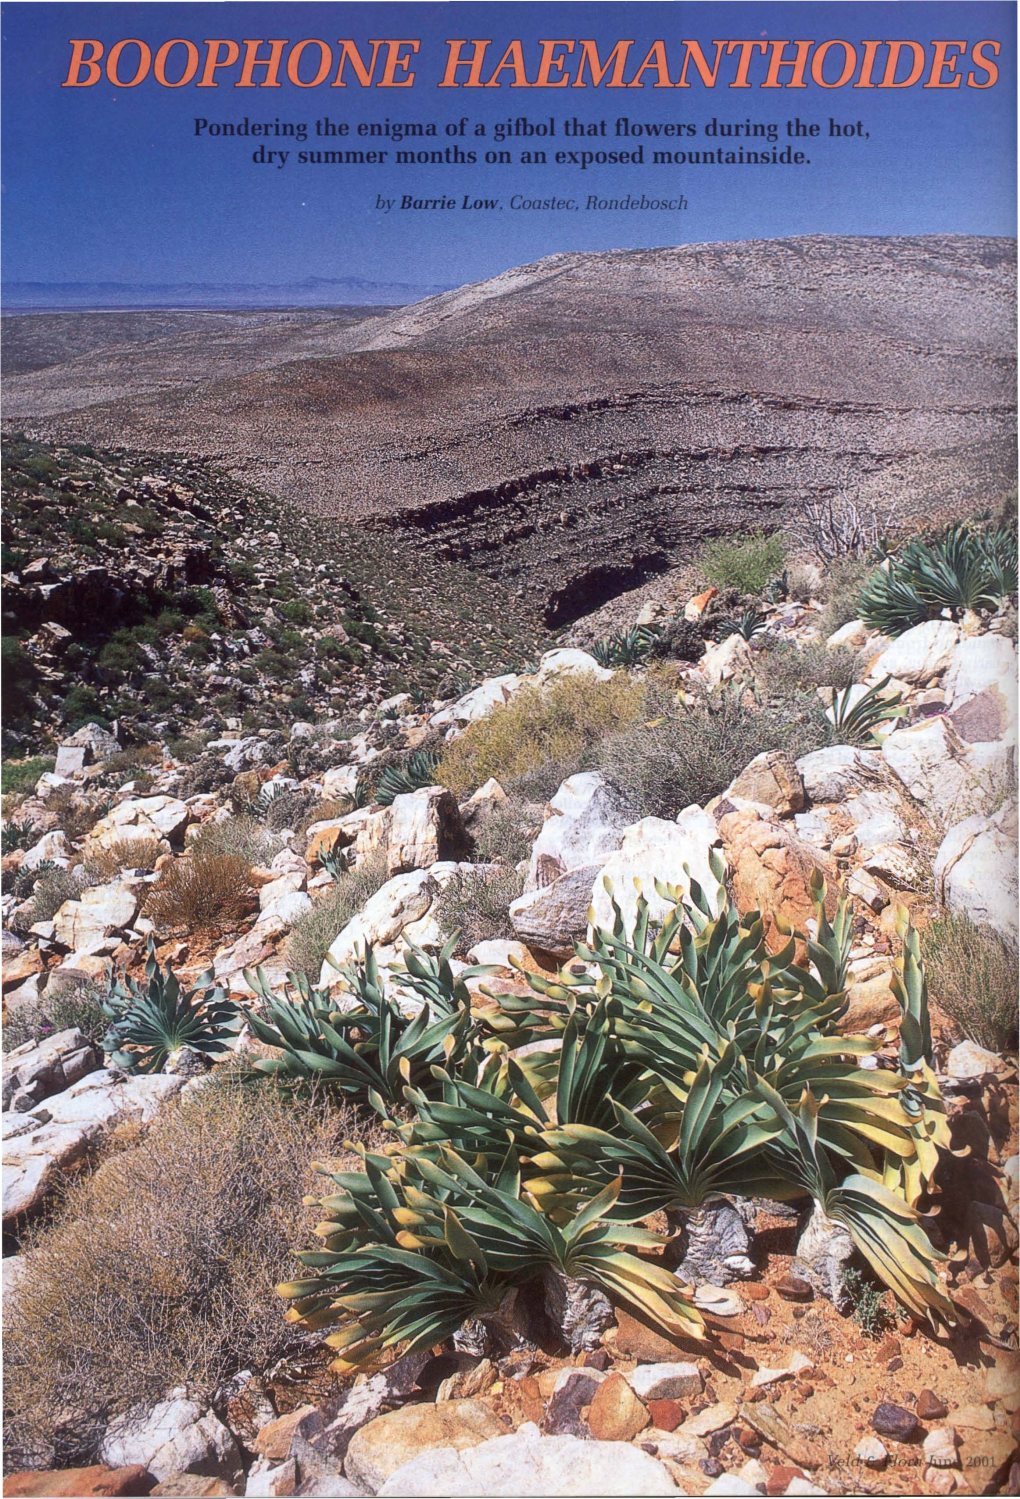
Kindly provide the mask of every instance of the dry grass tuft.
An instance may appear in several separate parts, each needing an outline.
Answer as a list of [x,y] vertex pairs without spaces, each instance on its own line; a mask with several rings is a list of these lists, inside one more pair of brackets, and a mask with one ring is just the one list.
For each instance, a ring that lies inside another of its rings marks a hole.
[[944,914],[932,920],[922,935],[922,951],[930,992],[937,1004],[967,1039],[991,1050],[999,1052],[1016,1048],[1018,1024],[1017,1009],[1018,976],[1016,951],[993,929],[975,924],[965,915]]
[[232,930],[257,906],[257,894],[249,882],[250,862],[240,853],[216,853],[198,847],[188,856],[175,860],[164,868],[144,903],[143,912],[161,931],[183,929],[187,931]]
[[121,838],[115,840],[107,847],[91,853],[88,860],[88,869],[105,880],[116,880],[123,869],[133,868],[151,870],[162,853],[166,851],[166,845],[156,838],[135,839]]
[[599,681],[590,676],[568,675],[554,680],[544,688],[529,686],[520,690],[509,702],[494,709],[449,746],[437,772],[437,779],[459,796],[466,795],[494,776],[509,790],[513,785],[532,795],[550,796],[565,777],[583,768],[600,739],[622,726],[636,722],[644,710],[645,692],[643,684],[618,671],[610,680]]
[[332,1107],[323,1099],[291,1105],[263,1083],[229,1073],[167,1110],[138,1145],[109,1158],[93,1175],[70,1188],[58,1220],[31,1240],[16,1291],[5,1298],[5,1466],[65,1467],[94,1461],[105,1421],[138,1401],[152,1400],[183,1384],[207,1401],[219,1383],[239,1369],[265,1370],[282,1357],[308,1349],[317,1339],[287,1322],[274,1286],[295,1272],[291,1248],[306,1237],[312,1219],[301,1198],[320,1182],[311,1163],[342,1159],[344,1139],[367,1139],[366,1126],[352,1110]]
[[288,938],[285,955],[291,968],[306,975],[313,985],[317,984],[326,952],[347,923],[387,880],[386,857],[381,850],[361,860],[358,866],[343,874],[323,892],[316,896],[312,910],[305,913],[294,925]]

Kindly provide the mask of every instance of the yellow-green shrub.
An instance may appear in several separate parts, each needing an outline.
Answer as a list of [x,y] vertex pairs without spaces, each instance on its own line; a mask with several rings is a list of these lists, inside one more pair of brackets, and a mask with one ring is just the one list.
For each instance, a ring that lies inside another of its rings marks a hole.
[[437,780],[458,795],[468,794],[493,776],[505,786],[518,781],[535,794],[551,795],[561,780],[583,767],[595,746],[610,733],[637,720],[644,710],[645,686],[623,673],[615,673],[609,680],[598,680],[590,675],[570,674],[555,679],[543,687],[527,686],[474,724],[448,747],[437,772]]

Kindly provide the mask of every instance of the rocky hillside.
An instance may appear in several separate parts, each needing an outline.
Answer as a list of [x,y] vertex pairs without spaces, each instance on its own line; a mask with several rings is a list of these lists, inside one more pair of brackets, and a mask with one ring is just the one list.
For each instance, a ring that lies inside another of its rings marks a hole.
[[[163,737],[132,755],[94,722],[63,741],[54,767],[4,801],[6,1450],[5,1492],[213,1494],[949,1494],[1017,1492],[1020,1395],[1016,1013],[1016,611],[1007,537],[1003,577],[963,609],[914,598],[932,617],[884,635],[860,618],[826,632],[821,598],[771,596],[735,619],[711,589],[686,602],[658,659],[645,636],[609,644],[630,666],[561,648],[431,705],[403,693],[357,719],[230,727],[188,761]],[[285,1250],[307,1250],[303,1279],[283,1285],[292,1320],[268,1288],[290,1276]],[[901,563],[894,557],[859,597],[870,618]],[[165,492],[122,472],[143,510]],[[998,534],[975,528],[970,543],[990,558]]]
[[898,504],[903,520],[996,500],[1013,488],[1015,242],[963,236],[876,238],[811,237],[554,257],[372,319],[188,334],[99,350],[4,381],[6,418],[38,437],[215,455],[228,471],[319,515],[372,522],[420,551],[458,560],[484,576],[526,587],[534,618],[560,627],[684,557],[701,536],[778,518],[836,490]]
[[503,663],[530,659],[542,641],[512,593],[429,557],[410,558],[395,542],[294,510],[227,476],[207,461],[72,447],[52,447],[11,437],[2,448],[5,497],[4,581],[5,745],[39,753],[90,719],[116,725],[124,744],[179,737],[228,725],[269,727],[330,714],[339,719],[400,690],[431,699]]

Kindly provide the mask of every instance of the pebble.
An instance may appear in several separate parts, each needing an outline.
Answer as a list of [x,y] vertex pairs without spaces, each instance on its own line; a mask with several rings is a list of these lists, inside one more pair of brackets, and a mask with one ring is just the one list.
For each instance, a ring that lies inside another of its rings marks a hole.
[[854,1455],[867,1466],[878,1469],[884,1467],[888,1459],[888,1451],[879,1438],[871,1435],[861,1440],[854,1449]]
[[672,1399],[649,1399],[647,1408],[653,1424],[659,1430],[670,1432],[674,1431],[684,1419],[684,1407],[679,1401]]
[[779,1295],[785,1299],[792,1301],[805,1302],[813,1300],[813,1289],[807,1281],[787,1273],[782,1276],[776,1284],[775,1288]]
[[913,1413],[898,1405],[891,1402],[881,1402],[877,1407],[871,1419],[872,1427],[879,1435],[900,1442],[909,1442],[918,1431],[918,1419]]
[[613,1373],[600,1383],[593,1396],[588,1415],[588,1426],[595,1440],[612,1441],[630,1441],[650,1423],[649,1412],[632,1390],[622,1375]]

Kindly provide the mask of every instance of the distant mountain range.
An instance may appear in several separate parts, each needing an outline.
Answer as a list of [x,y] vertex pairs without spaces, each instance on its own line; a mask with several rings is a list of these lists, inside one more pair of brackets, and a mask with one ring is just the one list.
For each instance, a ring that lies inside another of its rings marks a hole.
[[314,307],[340,305],[405,305],[452,289],[448,285],[372,281],[357,277],[332,278],[309,277],[299,281],[280,284],[223,283],[137,284],[114,282],[54,282],[6,281],[1,287],[4,311],[122,308],[229,308]]

